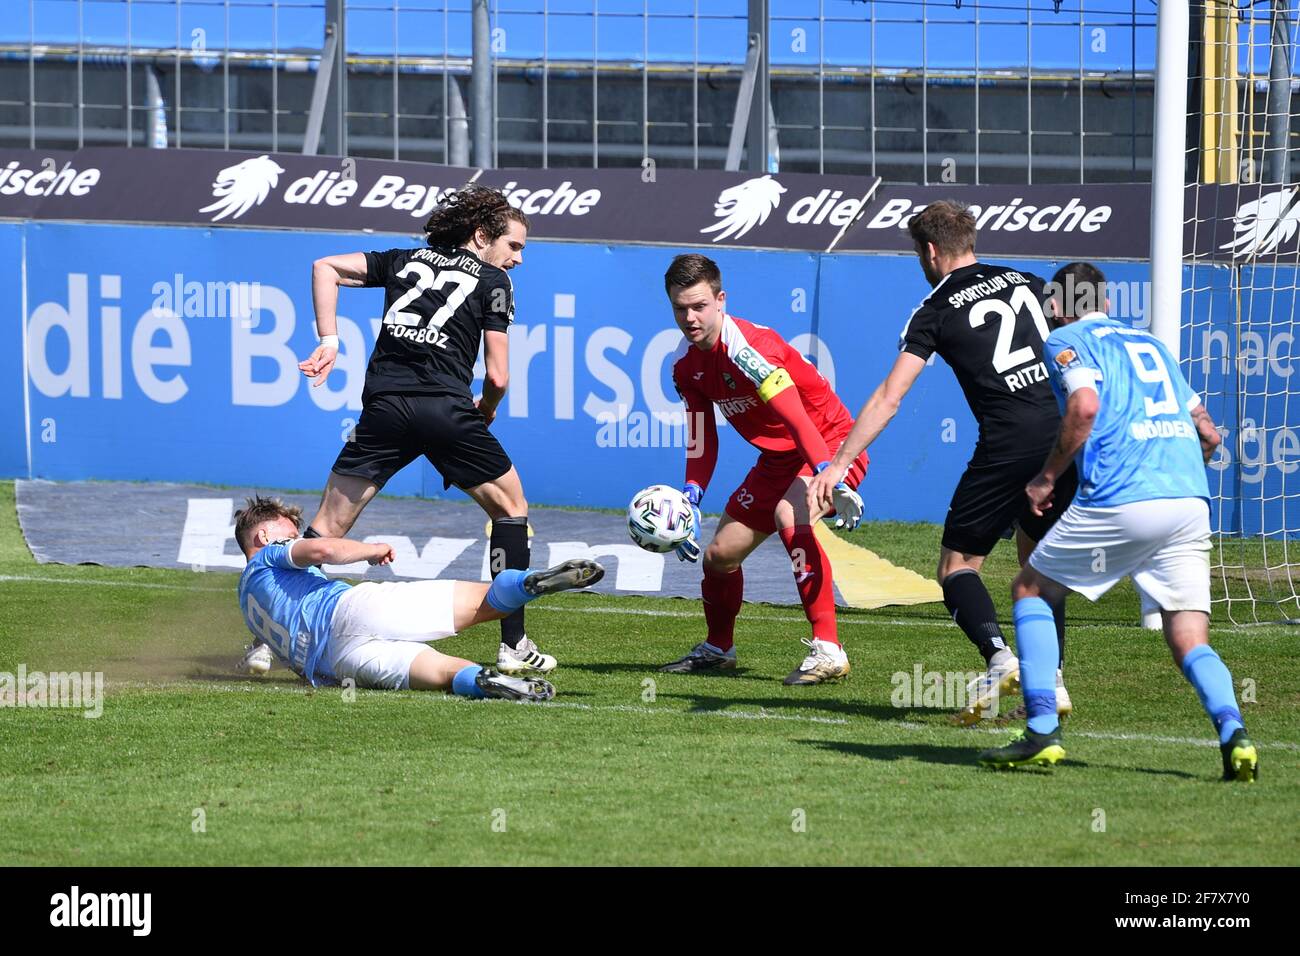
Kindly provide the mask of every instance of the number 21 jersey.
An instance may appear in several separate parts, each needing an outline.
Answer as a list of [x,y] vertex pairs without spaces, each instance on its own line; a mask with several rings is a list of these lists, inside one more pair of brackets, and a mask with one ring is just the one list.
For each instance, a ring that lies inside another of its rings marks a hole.
[[951,366],[980,429],[976,457],[996,461],[1045,456],[1054,441],[1059,424],[1059,413],[1043,359],[1043,345],[1050,329],[1042,309],[1044,281],[1037,276],[994,265],[976,263],[950,272],[914,312],[900,336],[900,349],[926,360],[936,353]]

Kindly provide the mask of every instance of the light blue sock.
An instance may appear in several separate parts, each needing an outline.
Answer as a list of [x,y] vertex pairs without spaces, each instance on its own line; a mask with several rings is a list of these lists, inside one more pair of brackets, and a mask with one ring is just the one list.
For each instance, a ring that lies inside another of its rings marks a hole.
[[452,693],[471,698],[484,698],[486,694],[477,686],[476,679],[478,673],[484,669],[475,663],[466,666],[456,673],[452,682]]
[[1237,704],[1231,674],[1216,652],[1208,644],[1197,646],[1184,657],[1182,668],[1185,676],[1196,690],[1203,707],[1213,722],[1219,734],[1220,743],[1226,743],[1237,729],[1245,727]]
[[1013,616],[1016,632],[1016,644],[1020,670],[1020,679],[1028,717],[1028,728],[1037,734],[1053,733],[1059,726],[1056,708],[1055,677],[1059,653],[1055,621],[1051,607],[1041,597],[1021,598],[1014,603]]
[[524,581],[530,572],[526,570],[506,569],[501,571],[493,581],[486,597],[489,604],[497,610],[507,614],[519,609],[532,600],[533,596],[527,593],[523,586]]

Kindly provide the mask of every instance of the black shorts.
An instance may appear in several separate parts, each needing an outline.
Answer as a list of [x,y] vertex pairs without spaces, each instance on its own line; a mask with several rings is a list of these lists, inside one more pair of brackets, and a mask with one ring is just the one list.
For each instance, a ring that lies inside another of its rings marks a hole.
[[1051,508],[1042,517],[1033,515],[1024,488],[1041,470],[1046,454],[1038,457],[998,462],[985,462],[977,455],[968,465],[952,497],[944,527],[942,546],[959,553],[987,556],[1006,531],[1016,525],[1035,541],[1041,540],[1072,500],[1077,486],[1077,472],[1072,464],[1056,484]]
[[447,483],[465,489],[497,479],[510,470],[512,462],[489,428],[481,414],[468,398],[454,395],[405,395],[388,393],[374,396],[364,407],[353,438],[346,442],[332,469],[335,474],[365,478],[381,488],[397,472],[423,454]]

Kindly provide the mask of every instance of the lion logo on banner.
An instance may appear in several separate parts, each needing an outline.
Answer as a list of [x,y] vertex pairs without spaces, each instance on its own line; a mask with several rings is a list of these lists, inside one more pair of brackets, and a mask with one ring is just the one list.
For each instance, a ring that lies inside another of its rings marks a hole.
[[266,154],[220,170],[213,183],[212,192],[216,201],[200,210],[201,213],[217,212],[212,218],[213,223],[228,217],[239,218],[255,205],[260,205],[278,182],[278,177],[286,171]]
[[788,191],[768,174],[733,186],[722,191],[715,203],[714,214],[720,221],[699,231],[703,233],[717,233],[711,241],[716,242],[735,237],[742,237],[754,227],[766,222],[771,212],[779,206],[781,194]]
[[1218,248],[1232,251],[1234,258],[1246,258],[1274,252],[1282,245],[1292,240],[1300,229],[1300,203],[1295,202],[1298,188],[1293,186],[1270,193],[1240,206],[1234,217],[1234,238]]

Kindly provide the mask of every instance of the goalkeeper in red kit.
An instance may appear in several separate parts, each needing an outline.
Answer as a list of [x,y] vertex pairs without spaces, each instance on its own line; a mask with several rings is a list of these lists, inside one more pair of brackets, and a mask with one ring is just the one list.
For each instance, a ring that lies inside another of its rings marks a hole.
[[[845,677],[851,667],[838,638],[831,566],[812,528],[821,515],[809,513],[807,490],[811,477],[825,468],[853,426],[853,419],[819,371],[772,329],[727,314],[720,270],[712,260],[696,253],[675,257],[665,275],[665,287],[683,338],[671,360],[673,381],[686,406],[689,438],[684,491],[694,507],[694,533],[677,551],[680,560],[699,561],[700,503],[716,466],[719,446],[713,404],[742,437],[759,450],[758,461],[728,500],[715,534],[703,552],[702,598],[709,635],[683,658],[659,668],[664,672],[681,673],[735,668],[734,625],[743,601],[743,561],[764,539],[776,532],[791,557],[796,586],[812,631],[807,657],[784,681],[791,685],[816,684]],[[862,517],[863,504],[855,490],[865,473],[869,459],[859,454],[833,493],[836,527],[854,528]]]

